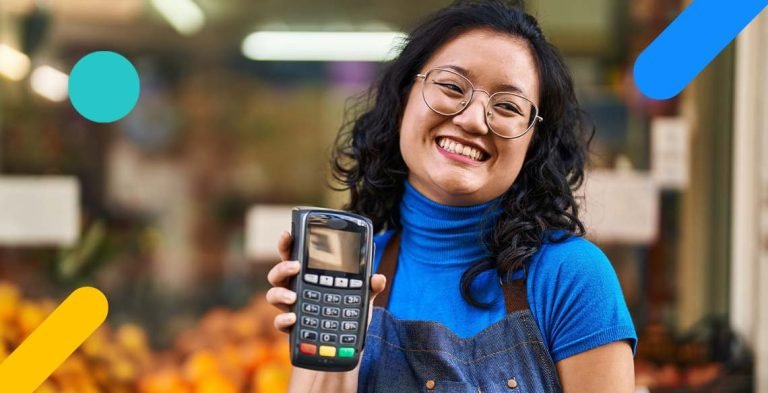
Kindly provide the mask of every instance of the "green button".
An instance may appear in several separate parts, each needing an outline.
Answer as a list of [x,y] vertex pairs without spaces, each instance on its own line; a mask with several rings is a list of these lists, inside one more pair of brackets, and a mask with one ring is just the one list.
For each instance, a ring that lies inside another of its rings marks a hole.
[[344,358],[347,357],[353,357],[355,353],[355,349],[354,348],[346,347],[340,347],[338,353],[338,357]]

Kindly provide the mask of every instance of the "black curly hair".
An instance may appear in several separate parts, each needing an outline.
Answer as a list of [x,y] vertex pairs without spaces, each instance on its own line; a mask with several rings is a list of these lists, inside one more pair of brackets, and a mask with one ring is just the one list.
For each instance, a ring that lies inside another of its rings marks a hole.
[[572,236],[583,236],[585,229],[578,217],[578,207],[572,191],[582,184],[589,146],[595,131],[580,107],[574,93],[572,79],[563,59],[555,48],[546,40],[535,19],[525,12],[520,2],[463,0],[455,3],[431,15],[411,32],[403,44],[399,56],[386,66],[375,85],[356,101],[360,109],[353,114],[353,118],[340,128],[332,158],[333,178],[341,184],[336,190],[350,190],[351,196],[347,209],[369,217],[373,221],[376,231],[400,228],[399,206],[408,172],[399,148],[399,129],[409,92],[416,75],[437,49],[453,38],[471,29],[484,28],[522,38],[529,44],[539,69],[541,98],[540,115],[546,120],[537,125],[520,172],[514,183],[499,199],[498,206],[502,211],[483,241],[493,257],[480,260],[468,268],[463,274],[460,285],[462,295],[469,303],[479,307],[490,306],[476,300],[470,290],[473,280],[483,271],[494,269],[503,277],[524,266],[545,241],[560,242]]

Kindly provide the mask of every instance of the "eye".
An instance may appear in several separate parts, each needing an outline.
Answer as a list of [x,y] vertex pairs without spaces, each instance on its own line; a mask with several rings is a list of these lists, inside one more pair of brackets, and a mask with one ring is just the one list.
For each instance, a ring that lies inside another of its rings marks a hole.
[[518,106],[511,102],[500,102],[495,105],[495,108],[503,114],[508,115],[515,114],[523,116],[522,110]]
[[462,88],[457,84],[450,82],[442,82],[434,81],[433,83],[441,87],[442,89],[449,90],[456,93],[460,94],[464,94],[464,92]]

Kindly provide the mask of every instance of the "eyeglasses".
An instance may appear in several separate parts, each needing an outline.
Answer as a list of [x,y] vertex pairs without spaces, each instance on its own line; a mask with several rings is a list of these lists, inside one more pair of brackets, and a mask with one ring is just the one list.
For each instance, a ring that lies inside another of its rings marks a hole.
[[472,100],[475,91],[479,91],[489,95],[489,100],[484,109],[486,123],[491,131],[498,136],[505,139],[515,139],[521,137],[531,130],[536,123],[544,120],[538,114],[538,109],[534,103],[527,98],[519,94],[508,92],[498,92],[491,94],[482,89],[476,89],[469,79],[454,71],[440,68],[435,68],[424,74],[417,74],[416,78],[424,80],[422,94],[425,104],[433,111],[444,116],[453,116],[465,110]]

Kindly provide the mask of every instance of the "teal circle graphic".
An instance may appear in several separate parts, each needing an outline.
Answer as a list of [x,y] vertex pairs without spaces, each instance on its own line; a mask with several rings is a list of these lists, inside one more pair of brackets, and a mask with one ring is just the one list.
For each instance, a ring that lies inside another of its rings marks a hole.
[[109,123],[119,120],[131,112],[138,100],[140,88],[139,77],[135,68],[128,59],[118,53],[109,51],[97,51],[88,54],[79,60],[72,69],[69,79],[68,91],[70,100],[76,111],[89,120],[100,123]]

